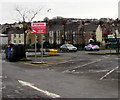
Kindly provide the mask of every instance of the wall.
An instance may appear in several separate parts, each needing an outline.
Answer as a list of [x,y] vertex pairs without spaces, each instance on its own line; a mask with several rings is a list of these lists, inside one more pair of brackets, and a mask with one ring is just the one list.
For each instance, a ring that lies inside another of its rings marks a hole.
[[120,0],[118,3],[118,18],[120,21]]
[[100,24],[97,28],[96,33],[96,41],[102,43],[102,30],[100,26]]
[[0,45],[8,44],[8,37],[0,37]]

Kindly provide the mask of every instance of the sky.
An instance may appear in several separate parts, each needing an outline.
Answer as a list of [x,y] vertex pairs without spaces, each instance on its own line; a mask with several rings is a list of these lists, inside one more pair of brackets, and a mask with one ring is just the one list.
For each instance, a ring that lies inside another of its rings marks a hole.
[[[12,23],[20,21],[20,15],[15,9],[15,8],[24,9],[36,11],[40,9],[42,10],[36,15],[36,16],[33,21],[41,21],[46,17],[48,17],[50,19],[54,17],[59,16],[66,18],[80,18],[84,19],[85,18],[92,19],[97,18],[95,19],[106,18],[111,18],[115,19],[118,18],[118,3],[120,0],[18,0],[20,1],[14,0],[1,0],[0,3],[0,24],[8,23]],[[48,8],[49,9],[52,9],[48,11],[50,12],[47,12]]]

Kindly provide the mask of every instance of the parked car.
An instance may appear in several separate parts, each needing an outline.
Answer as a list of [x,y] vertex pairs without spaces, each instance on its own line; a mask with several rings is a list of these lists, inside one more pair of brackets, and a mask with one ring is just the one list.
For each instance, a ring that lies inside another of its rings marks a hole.
[[95,50],[99,51],[100,49],[98,45],[94,44],[89,44],[83,48],[86,50],[90,50],[88,51],[92,50],[90,51]]
[[62,44],[64,45],[60,46],[60,50],[65,51],[69,51],[67,52],[72,51],[77,52],[77,47],[76,47],[71,44]]

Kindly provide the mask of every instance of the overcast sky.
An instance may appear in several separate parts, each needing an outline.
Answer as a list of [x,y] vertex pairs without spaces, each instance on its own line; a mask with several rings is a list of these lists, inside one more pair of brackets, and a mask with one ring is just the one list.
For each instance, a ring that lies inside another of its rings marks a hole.
[[[118,18],[118,3],[120,0],[19,0],[17,3],[17,0],[1,0],[0,3],[0,24],[9,23],[11,23],[18,22],[18,21],[20,17],[18,13],[16,12],[15,8],[18,7],[20,8],[33,10],[35,11],[41,8],[43,8],[42,9],[38,15],[36,16],[34,20],[39,21],[46,17],[51,18],[58,16],[61,16],[65,18],[98,18],[96,19],[103,18],[111,18],[115,19]],[[48,12],[47,11],[48,9],[52,9]]]

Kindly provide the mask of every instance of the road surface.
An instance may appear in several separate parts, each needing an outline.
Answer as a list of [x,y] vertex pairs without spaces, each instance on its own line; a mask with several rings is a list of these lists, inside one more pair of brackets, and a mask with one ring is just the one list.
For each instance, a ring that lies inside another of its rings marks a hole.
[[[43,58],[44,61],[48,63],[44,64],[36,64],[38,65],[31,64],[31,61],[25,62],[9,62],[3,59],[2,62],[2,75],[1,77],[3,81],[2,88],[3,88],[2,93],[3,98],[118,98],[119,89],[118,86],[119,76],[118,78],[119,71],[118,69],[119,65],[118,60],[119,62],[119,57],[116,55],[90,55],[85,51],[77,51],[79,52],[61,53],[60,56],[46,57]],[[40,61],[41,57],[38,57],[37,60]],[[34,60],[33,56],[31,59]]]

